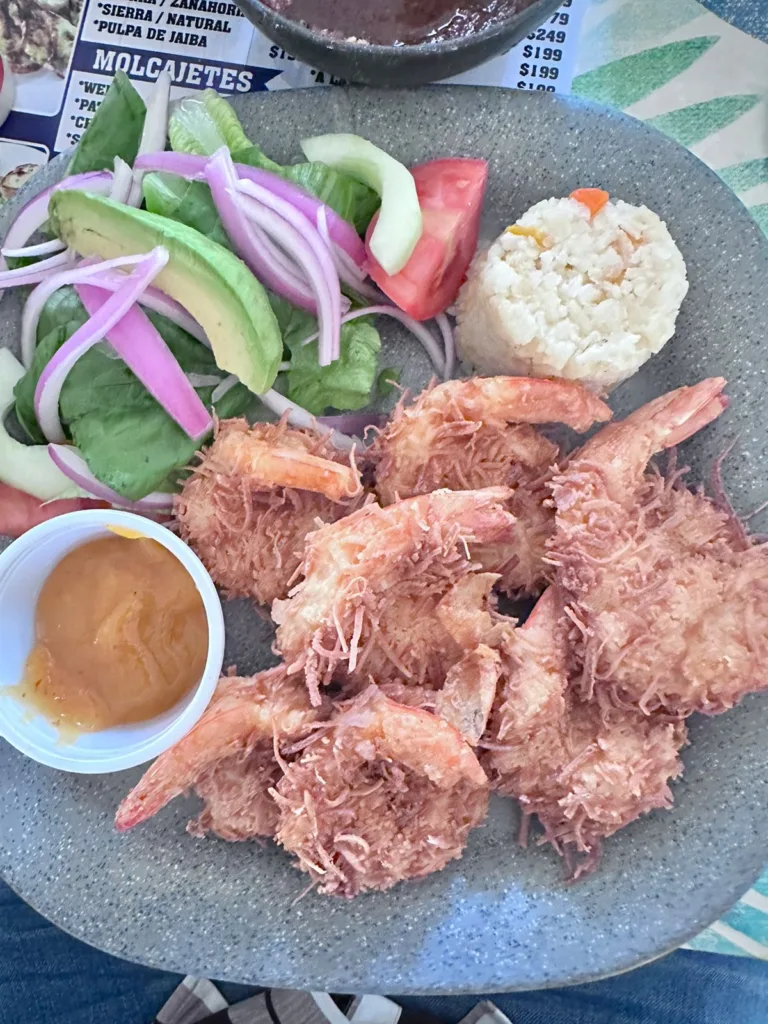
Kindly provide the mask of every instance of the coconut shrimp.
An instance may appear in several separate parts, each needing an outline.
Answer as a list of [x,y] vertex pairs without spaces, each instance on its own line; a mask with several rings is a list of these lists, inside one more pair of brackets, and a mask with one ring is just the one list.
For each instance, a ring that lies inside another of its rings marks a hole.
[[548,588],[527,622],[505,646],[500,688],[482,744],[481,761],[496,792],[519,799],[524,815],[520,841],[526,842],[529,818],[536,814],[545,836],[565,858],[573,878],[593,869],[599,860],[602,840],[652,809],[671,807],[672,795],[668,782],[683,772],[678,752],[687,740],[684,723],[616,708],[603,711],[596,703],[583,703],[568,691],[568,624],[557,588]]
[[[382,684],[397,680],[440,688],[449,669],[465,654],[461,636],[482,630],[467,630],[463,621],[468,597],[462,586],[478,567],[472,560],[473,546],[504,539],[515,521],[503,506],[510,493],[505,487],[478,491],[439,491],[382,508],[371,504],[336,523],[322,527],[308,537],[304,561],[300,569],[303,579],[287,600],[274,602],[271,615],[278,624],[277,646],[291,671],[304,671],[314,704],[320,702],[319,686],[329,683],[334,675],[346,677],[348,684],[364,685],[371,676]],[[488,575],[475,596],[475,611],[491,629],[495,626],[491,589],[495,577]],[[463,590],[457,606],[454,590],[457,586]],[[484,641],[481,635],[468,646]]]
[[285,774],[272,792],[281,814],[275,840],[296,857],[296,866],[309,875],[322,893],[351,897],[367,890],[386,890],[404,879],[421,877],[441,869],[451,860],[461,856],[471,829],[481,823],[487,813],[488,781],[474,753],[453,727],[427,712],[397,704],[372,686],[347,705],[306,747],[297,760],[285,767]]
[[305,536],[320,522],[334,522],[360,504],[362,492],[360,477],[349,453],[343,456],[325,438],[288,427],[285,423],[248,425],[244,419],[221,422],[212,446],[201,454],[199,463],[177,499],[175,509],[182,537],[198,554],[216,583],[231,597],[250,597],[267,606],[277,597],[285,597],[301,560]]
[[288,677],[282,665],[249,678],[225,677],[220,680],[214,699],[198,723],[177,743],[157,759],[123,801],[116,814],[115,824],[118,831],[125,831],[149,819],[172,800],[194,788],[205,804],[204,812],[187,827],[192,834],[203,835],[209,829],[228,841],[272,835],[277,824],[277,810],[267,792],[281,776],[273,748],[277,740],[294,741],[306,736],[318,718],[318,712],[310,707],[304,682],[298,677]]
[[679,443],[716,418],[726,406],[723,380],[717,377],[663,396],[595,436],[553,482],[558,524],[550,556],[570,603],[574,644],[584,669],[579,682],[582,694],[593,694],[603,705],[630,706],[649,713],[657,709],[684,716],[696,711],[713,714],[727,710],[749,692],[768,687],[768,549],[752,543],[730,510],[680,485],[679,474],[645,473],[651,455]]
[[553,511],[547,486],[560,449],[537,430],[535,424],[562,423],[581,433],[597,422],[610,420],[610,408],[576,382],[515,377],[456,379],[425,390],[410,406],[402,401],[368,452],[376,465],[376,488],[383,504],[442,488],[465,490],[505,484],[513,489],[509,509],[518,522],[508,542],[476,549],[475,555],[485,568],[501,574],[499,587],[511,595],[537,592],[543,586],[545,545],[553,530]]

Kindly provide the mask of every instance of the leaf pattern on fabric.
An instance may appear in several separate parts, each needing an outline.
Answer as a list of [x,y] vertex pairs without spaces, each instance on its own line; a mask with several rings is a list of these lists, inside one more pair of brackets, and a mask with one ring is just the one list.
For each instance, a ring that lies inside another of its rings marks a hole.
[[742,900],[738,902],[730,912],[722,917],[722,921],[738,931],[759,943],[768,946],[768,914]]
[[749,211],[758,223],[764,233],[768,236],[768,203],[755,206],[749,207]]
[[721,97],[685,107],[651,118],[647,122],[685,146],[691,147],[724,128],[752,109],[762,98],[758,95],[738,95]]
[[628,56],[576,77],[573,82],[572,92],[576,95],[623,109],[640,101],[682,73],[719,41],[719,36],[703,36],[683,41],[670,43]]
[[759,185],[768,183],[768,156],[743,162],[719,169],[717,172],[723,181],[736,192],[742,192]]
[[611,13],[580,38],[580,59],[587,59],[590,69],[635,53],[645,44],[659,39],[701,16],[701,9],[697,0],[644,0],[639,4],[628,4]]

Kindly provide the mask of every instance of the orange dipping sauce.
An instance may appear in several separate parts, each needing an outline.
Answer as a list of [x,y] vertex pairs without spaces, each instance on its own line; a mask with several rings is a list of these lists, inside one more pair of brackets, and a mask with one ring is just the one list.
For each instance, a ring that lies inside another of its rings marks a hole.
[[28,659],[20,690],[21,698],[69,735],[148,720],[170,709],[197,684],[203,673],[208,651],[208,629],[203,601],[190,575],[174,555],[154,540],[114,535],[92,541],[72,550],[53,570],[41,590],[36,609],[36,643]]

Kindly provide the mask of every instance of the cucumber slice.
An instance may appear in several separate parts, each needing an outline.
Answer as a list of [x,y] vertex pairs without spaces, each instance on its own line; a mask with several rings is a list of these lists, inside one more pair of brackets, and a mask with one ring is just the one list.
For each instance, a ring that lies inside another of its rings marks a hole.
[[83,496],[83,492],[59,470],[51,458],[46,445],[25,445],[12,438],[6,430],[4,421],[14,403],[14,386],[25,374],[24,368],[8,349],[2,348],[0,352],[0,482],[25,492],[44,502],[57,499]]
[[414,179],[407,168],[370,142],[354,134],[329,134],[304,140],[300,143],[308,161],[323,163],[362,181],[381,196],[381,208],[369,244],[371,253],[387,274],[393,275],[401,271],[408,261],[422,233],[422,217]]

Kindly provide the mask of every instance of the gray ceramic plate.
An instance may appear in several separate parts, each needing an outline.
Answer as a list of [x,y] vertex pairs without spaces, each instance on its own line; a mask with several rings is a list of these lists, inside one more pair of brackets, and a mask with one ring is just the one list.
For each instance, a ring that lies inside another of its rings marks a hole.
[[[438,875],[348,903],[311,895],[293,904],[306,881],[276,848],[191,839],[183,832],[194,802],[177,801],[145,826],[121,837],[111,830],[114,810],[139,771],[101,778],[66,775],[40,767],[0,742],[0,869],[9,883],[51,920],[101,949],[160,968],[255,983],[336,991],[475,992],[565,984],[625,970],[676,946],[723,913],[758,875],[768,848],[768,698],[753,698],[716,720],[694,720],[674,812],[652,814],[608,842],[600,871],[577,886],[563,885],[561,864],[550,850],[515,846],[516,810],[511,803],[496,802],[486,827],[474,831],[464,858]],[[325,90],[252,96],[238,104],[247,132],[278,160],[297,158],[299,137],[321,131],[358,131],[409,163],[451,153],[486,157],[492,162],[484,232],[493,235],[537,200],[598,183],[632,203],[647,203],[665,217],[687,260],[691,284],[674,341],[614,398],[622,413],[664,390],[714,373],[729,377],[733,409],[683,453],[698,468],[706,466],[735,432],[742,438],[727,475],[737,506],[747,510],[768,497],[764,468],[768,445],[768,422],[765,417],[768,247],[743,207],[703,164],[663,136],[622,115],[541,94],[441,87],[413,93]],[[228,656],[244,673],[268,664],[271,629],[243,604],[228,605]],[[0,342],[10,344],[18,331],[18,296],[4,299]],[[406,380],[423,385],[429,370],[419,355],[407,359]]]
[[764,0],[699,0],[702,4],[719,16],[744,31],[758,38],[768,42],[768,3]]

